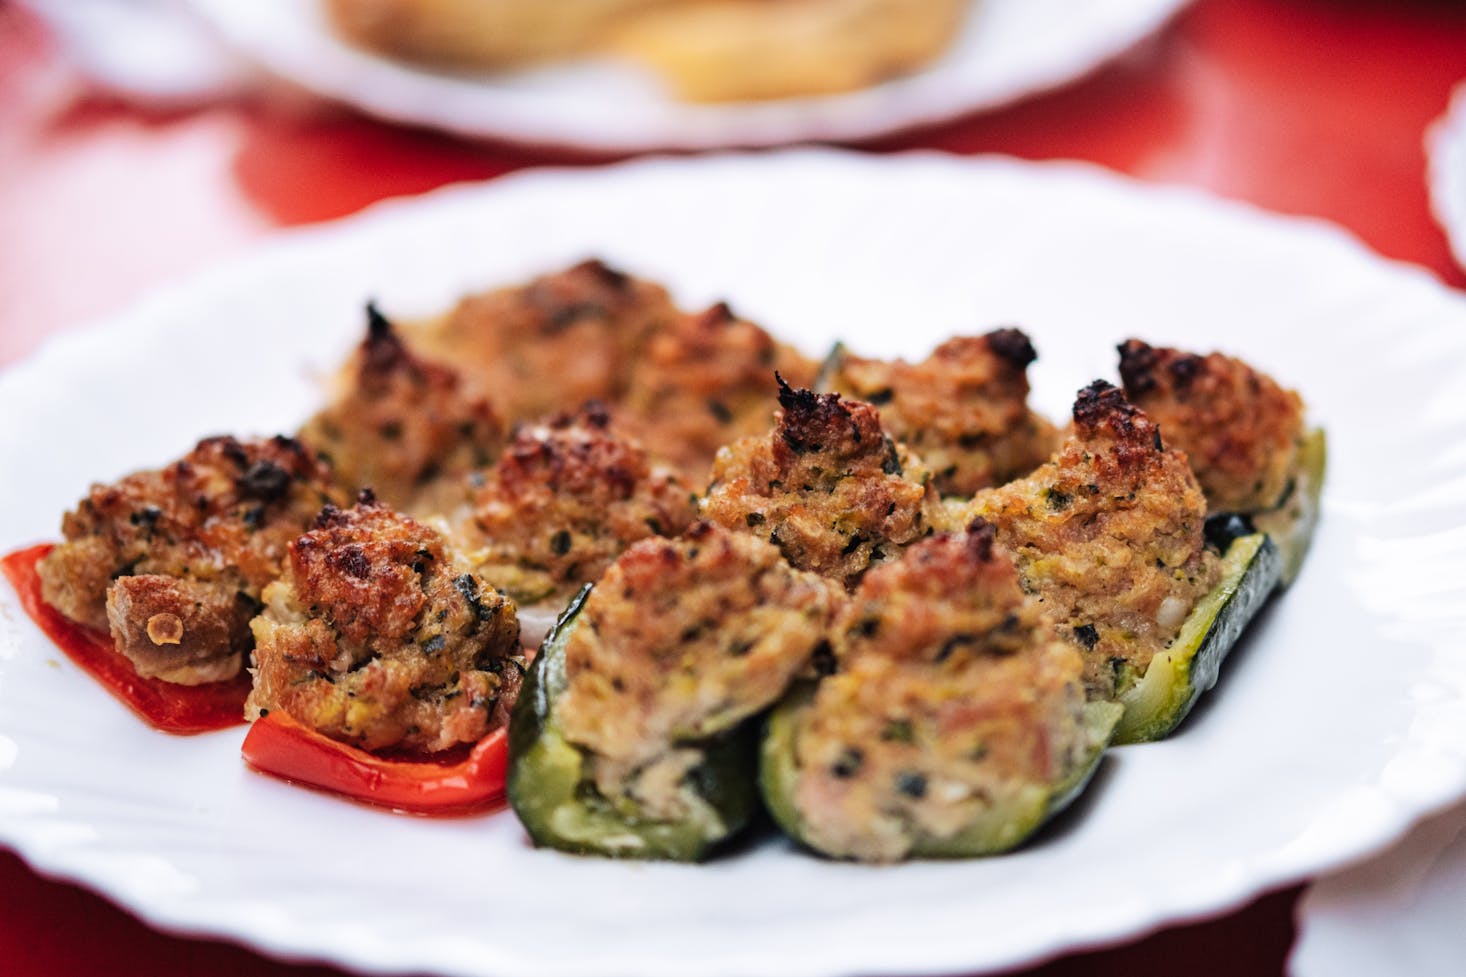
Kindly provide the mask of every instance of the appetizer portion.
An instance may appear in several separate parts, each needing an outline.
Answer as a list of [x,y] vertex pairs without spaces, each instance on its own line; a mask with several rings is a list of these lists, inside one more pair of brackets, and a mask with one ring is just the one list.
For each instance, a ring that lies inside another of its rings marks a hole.
[[448,68],[496,70],[603,53],[622,54],[655,70],[677,97],[693,101],[727,101],[831,94],[878,83],[921,67],[944,51],[960,27],[973,0],[571,0],[325,0],[330,25],[350,43],[400,59]]
[[515,608],[508,598],[462,567],[436,531],[377,502],[365,492],[352,509],[324,508],[309,530],[291,543],[282,578],[264,591],[265,609],[253,622],[255,684],[245,710],[251,720],[279,710],[334,739],[371,751],[389,749],[426,755],[477,741],[506,722],[523,670]]
[[495,466],[468,479],[468,517],[454,535],[472,566],[521,604],[549,603],[557,613],[583,584],[596,580],[629,545],[650,536],[677,536],[695,520],[695,504],[692,489],[668,468],[651,463],[639,443],[616,433],[608,408],[594,401],[574,414],[558,414],[541,423],[521,425]]
[[747,721],[778,700],[823,644],[837,595],[821,578],[789,568],[771,544],[702,521],[677,540],[645,540],[631,547],[569,611],[536,658],[511,725],[509,799],[537,845],[618,857],[696,860],[741,830],[756,807],[754,731]]
[[704,516],[720,525],[767,539],[797,568],[813,571],[851,588],[871,565],[897,557],[901,548],[930,533],[941,508],[923,464],[883,431],[877,409],[866,403],[792,387],[780,378],[779,410],[773,432],[766,437],[741,439],[719,454],[713,470],[713,480],[701,505]]
[[920,363],[861,358],[838,346],[824,365],[819,386],[878,406],[884,429],[918,453],[932,471],[934,485],[942,495],[969,497],[976,492],[1027,474],[1048,458],[1060,442],[1055,426],[1026,406],[1029,389],[1026,368],[1038,357],[1028,337],[1018,329],[999,329],[981,336],[951,338]]
[[487,465],[496,457],[503,443],[503,426],[487,400],[468,391],[456,370],[411,353],[391,323],[373,305],[367,305],[368,334],[342,370],[333,400],[305,424],[297,436],[328,458],[348,496],[368,487],[393,506],[407,507],[433,480]]
[[[1123,702],[1157,657],[1172,650],[1192,656],[1198,649],[1177,647],[1177,640],[1200,603],[1224,581],[1221,557],[1206,545],[1206,501],[1184,455],[1166,447],[1156,425],[1114,386],[1099,380],[1080,392],[1073,411],[1073,433],[1053,459],[1027,478],[978,494],[970,511],[994,523],[1000,541],[1013,551],[1025,589],[1041,598],[1060,635],[1081,649],[1084,659],[1084,683],[1091,699]],[[1178,675],[1184,686],[1174,692],[1175,710],[1162,717],[1127,716],[1123,730],[1142,728],[1155,736],[1179,723],[1198,695],[1215,681],[1215,668]],[[1268,589],[1276,582],[1276,559],[1264,557],[1252,577],[1266,576]],[[1259,606],[1255,588],[1248,587],[1245,617]],[[1207,657],[1221,658],[1231,641],[1208,647]]]
[[406,60],[466,68],[502,68],[570,56],[585,50],[617,15],[668,0],[326,0],[326,11],[335,29],[354,44]]
[[1168,441],[1186,453],[1213,513],[1243,513],[1272,537],[1283,553],[1285,584],[1295,577],[1310,541],[1319,510],[1326,455],[1323,431],[1306,429],[1302,397],[1241,360],[1218,353],[1200,355],[1151,346],[1133,338],[1119,345],[1120,372],[1127,397],[1149,414],[1164,431]]
[[770,722],[762,753],[761,783],[770,809],[788,834],[824,855],[885,863],[909,857],[969,857],[1006,851],[1020,843],[1075,796],[1096,765],[1122,709],[1108,702],[1086,705],[1079,652],[1056,636],[1038,601],[1025,594],[1012,562],[995,544],[993,528],[978,520],[965,532],[926,539],[866,576],[833,627],[837,672],[779,706]]
[[615,403],[624,389],[636,352],[650,331],[673,322],[680,314],[663,287],[625,274],[593,259],[517,286],[492,290],[465,298],[444,315],[413,326],[408,341],[423,354],[453,363],[476,389],[492,392],[495,407],[509,423],[531,420],[556,412],[575,409],[591,399]]
[[96,485],[62,521],[63,540],[37,566],[46,603],[76,623],[109,632],[118,650],[130,660],[138,675],[188,685],[225,681],[239,673],[252,642],[249,623],[261,605],[261,592],[278,574],[288,543],[307,526],[323,504],[337,498],[328,468],[299,442],[286,437],[241,441],[229,436],[202,440],[189,454],[163,469],[134,473],[111,485]]
[[621,404],[636,432],[658,459],[673,465],[700,485],[720,448],[737,439],[766,431],[772,419],[771,380],[776,372],[800,387],[812,383],[817,365],[796,350],[776,340],[761,327],[734,314],[726,304],[718,304],[700,313],[683,315],[650,332],[638,352],[635,368],[628,376]]
[[972,0],[780,0],[688,0],[651,6],[616,23],[612,47],[654,68],[679,98],[698,103],[824,95],[853,90],[906,74],[932,61],[946,49],[965,18]]

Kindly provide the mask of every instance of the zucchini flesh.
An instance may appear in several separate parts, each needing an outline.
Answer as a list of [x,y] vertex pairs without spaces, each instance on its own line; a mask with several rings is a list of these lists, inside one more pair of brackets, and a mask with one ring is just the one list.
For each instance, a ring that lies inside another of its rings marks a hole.
[[1311,543],[1321,508],[1321,497],[1327,461],[1327,445],[1325,431],[1313,428],[1305,437],[1300,448],[1294,475],[1292,489],[1283,503],[1274,509],[1252,514],[1252,520],[1257,529],[1268,534],[1278,548],[1281,558],[1281,586],[1286,587],[1296,578]]
[[[1084,747],[1081,757],[1052,783],[1029,783],[988,807],[956,834],[942,838],[919,833],[915,838],[908,857],[932,859],[958,859],[998,854],[1011,850],[1032,836],[1035,831],[1079,796],[1095,772],[1124,710],[1116,702],[1087,702],[1083,722]],[[794,800],[800,776],[795,749],[796,732],[803,714],[812,707],[816,686],[809,684],[795,690],[770,714],[760,753],[760,787],[767,808],[784,833],[807,847],[815,848]]]
[[1185,717],[1201,694],[1215,685],[1222,661],[1276,587],[1282,571],[1282,557],[1272,539],[1262,532],[1234,538],[1223,557],[1221,582],[1195,605],[1169,649],[1153,657],[1144,675],[1118,698],[1125,711],[1114,734],[1116,745],[1153,741],[1168,735]]
[[508,793],[510,803],[536,845],[576,853],[621,858],[697,861],[745,826],[756,808],[754,729],[748,722],[730,734],[701,743],[704,759],[688,774],[685,793],[687,813],[675,822],[648,816],[629,801],[610,801],[597,790],[589,772],[586,752],[564,737],[555,716],[556,702],[566,687],[566,645],[589,591],[588,586],[560,619],[535,658],[510,721]]

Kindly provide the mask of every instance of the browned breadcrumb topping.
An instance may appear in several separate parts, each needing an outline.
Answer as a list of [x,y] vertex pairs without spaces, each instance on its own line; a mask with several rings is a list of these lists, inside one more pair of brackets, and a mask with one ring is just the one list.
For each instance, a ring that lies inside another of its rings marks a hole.
[[696,517],[692,489],[670,470],[650,463],[640,444],[615,432],[608,409],[594,402],[577,413],[557,415],[542,423],[520,427],[496,465],[472,479],[469,522],[458,535],[460,545],[476,547],[465,555],[480,573],[522,603],[567,597],[583,584],[597,579],[630,544],[651,536],[676,536]]
[[774,543],[795,567],[816,572],[852,587],[871,564],[896,557],[900,549],[930,532],[939,504],[925,467],[882,430],[879,414],[870,404],[795,388],[781,381],[779,401],[782,406],[770,437],[742,439],[718,454],[712,483],[703,502],[703,515],[724,526],[757,535]]
[[455,368],[421,358],[410,351],[387,319],[369,305],[367,336],[342,371],[339,388],[330,404],[305,424],[298,436],[329,457],[348,495],[368,486],[392,505],[406,506],[427,482],[491,463],[503,441],[502,424],[487,400],[468,391]]
[[566,738],[590,752],[596,785],[607,798],[631,798],[659,817],[680,813],[683,776],[699,761],[698,751],[684,745],[724,732],[776,701],[824,642],[837,593],[821,578],[791,569],[771,544],[701,521],[678,540],[649,539],[633,545],[604,575],[588,598],[566,645],[567,686],[556,711]]
[[111,485],[96,485],[62,523],[63,540],[38,567],[46,602],[82,625],[111,630],[116,645],[142,675],[185,685],[217,681],[236,675],[251,644],[249,621],[258,608],[262,589],[276,577],[288,544],[334,494],[328,468],[300,443],[288,438],[241,441],[229,436],[202,440],[189,454],[163,469],[134,473]]
[[965,496],[1029,473],[1056,449],[1060,437],[1052,424],[1026,406],[1029,387],[1025,368],[1037,357],[1027,335],[1016,329],[1000,329],[981,336],[952,338],[940,346],[923,362],[881,361],[840,353],[826,382],[829,389],[877,405],[885,430],[919,454],[933,473],[935,486],[942,495]]
[[277,709],[333,738],[371,750],[390,748],[431,753],[476,740],[505,723],[523,674],[515,609],[509,599],[460,567],[436,531],[379,503],[366,492],[350,511],[327,506],[308,531],[291,544],[282,579],[265,590],[266,609],[254,621],[254,685],[246,710],[249,719]]
[[1238,359],[1218,353],[1198,355],[1152,346],[1132,338],[1119,346],[1121,374],[1126,395],[1159,425],[1167,442],[1186,452],[1213,512],[1266,510],[1281,504],[1289,486],[1304,433],[1304,406],[1300,396]]
[[1157,426],[1116,388],[1098,380],[1080,393],[1074,408],[1074,432],[1055,457],[1027,478],[978,494],[970,509],[995,524],[999,540],[1013,551],[1025,589],[1042,600],[1062,636],[1078,645],[1085,658],[1085,682],[1092,698],[1114,698],[1144,673],[1154,655],[1169,645],[1198,598],[1216,585],[1220,560],[1204,546],[1205,499],[1183,455],[1164,446]]
[[614,401],[622,392],[634,352],[648,332],[674,320],[679,314],[663,287],[625,274],[592,259],[553,274],[541,276],[524,285],[498,289],[465,298],[447,315],[417,327],[409,338],[417,348],[455,363],[481,389],[492,393],[496,407],[509,422],[534,419],[553,412],[572,409],[589,400]]
[[647,335],[620,402],[644,444],[656,459],[672,464],[692,481],[701,485],[718,450],[735,439],[767,431],[773,416],[774,375],[777,371],[797,386],[812,384],[816,364],[792,348],[775,341],[764,329],[735,315],[724,303],[697,314],[679,316]]
[[997,804],[1016,801],[1025,790],[1048,790],[1084,753],[1082,663],[1076,650],[1055,636],[1037,601],[1023,593],[1013,562],[995,546],[993,528],[978,521],[968,532],[928,539],[909,548],[900,561],[874,569],[864,580],[835,624],[835,648],[841,671],[820,683],[811,706],[797,721],[794,744],[799,777],[793,800],[813,846],[829,854],[869,861],[895,861],[908,855],[915,843],[951,839]]

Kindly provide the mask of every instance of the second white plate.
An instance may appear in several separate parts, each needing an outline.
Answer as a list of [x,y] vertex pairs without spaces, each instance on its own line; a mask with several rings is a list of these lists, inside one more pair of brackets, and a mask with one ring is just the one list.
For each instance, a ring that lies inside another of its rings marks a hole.
[[778,145],[783,143],[866,139],[1000,105],[1073,80],[1123,52],[1157,29],[1189,0],[982,0],[947,55],[912,76],[848,94],[722,105],[693,105],[672,100],[649,76],[612,63],[580,61],[523,71],[476,75],[435,71],[373,55],[344,44],[330,31],[315,0],[188,0],[228,44],[266,69],[309,90],[394,121],[443,129],[460,135],[606,152]]

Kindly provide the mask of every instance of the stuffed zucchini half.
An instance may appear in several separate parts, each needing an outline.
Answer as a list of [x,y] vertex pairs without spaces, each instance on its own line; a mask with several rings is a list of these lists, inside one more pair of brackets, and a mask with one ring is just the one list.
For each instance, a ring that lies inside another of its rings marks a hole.
[[609,857],[690,861],[701,859],[744,827],[757,807],[756,774],[757,730],[750,720],[782,696],[798,674],[805,673],[828,628],[834,594],[819,577],[791,569],[769,543],[700,522],[679,540],[647,540],[632,546],[594,587],[574,601],[536,657],[510,724],[509,800],[536,845]]
[[1165,737],[1184,719],[1202,693],[1216,685],[1222,661],[1239,640],[1246,627],[1277,586],[1284,565],[1279,549],[1268,535],[1254,531],[1243,517],[1221,515],[1208,520],[1208,541],[1223,551],[1219,584],[1196,603],[1169,647],[1152,658],[1143,675],[1118,696],[1125,711],[1114,734],[1116,745],[1153,741]]
[[1080,650],[1088,699],[1123,703],[1127,711],[1117,742],[1136,742],[1165,736],[1183,719],[1199,695],[1215,683],[1218,664],[1277,583],[1280,563],[1276,547],[1241,517],[1207,516],[1207,501],[1186,456],[1162,440],[1160,428],[1116,388],[1099,380],[1080,392],[1075,404],[1073,432],[1060,451],[1030,477],[976,496],[970,511],[996,525],[998,539],[1013,551],[1026,590],[1042,600],[1060,635]]
[[804,845],[833,857],[880,863],[912,858],[959,858],[1001,853],[1019,844],[1077,795],[1095,769],[1122,710],[1116,703],[1086,703],[1079,652],[1054,634],[1037,601],[1023,593],[1012,560],[995,545],[992,527],[976,522],[967,532],[923,540],[898,561],[872,570],[836,622],[833,640],[838,670],[815,685],[804,685],[777,707],[768,723],[761,751],[760,783],[766,803],[782,829]]

